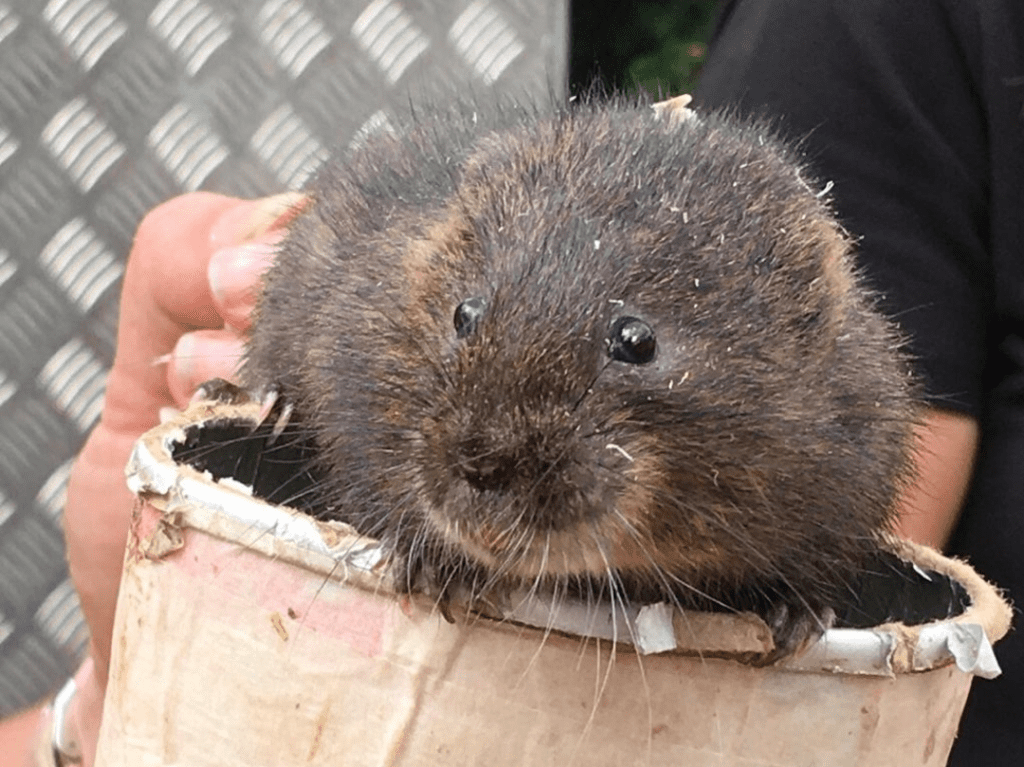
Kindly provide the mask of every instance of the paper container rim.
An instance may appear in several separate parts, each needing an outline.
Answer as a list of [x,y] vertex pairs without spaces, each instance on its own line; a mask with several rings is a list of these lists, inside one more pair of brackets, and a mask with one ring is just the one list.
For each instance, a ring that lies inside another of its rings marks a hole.
[[[232,480],[213,481],[208,475],[172,459],[172,445],[183,442],[187,428],[224,420],[258,422],[259,411],[255,402],[240,405],[200,402],[139,438],[125,470],[129,489],[161,510],[163,532],[148,537],[141,555],[156,560],[180,547],[180,528],[192,528],[363,590],[396,594],[385,567],[385,557],[377,541],[338,521],[319,521],[299,511],[253,498],[250,489]],[[964,562],[944,556],[930,548],[894,538],[893,544],[903,558],[919,566],[960,582],[971,602],[966,611],[951,618],[910,626],[894,622],[867,629],[830,628],[807,649],[775,665],[784,671],[886,676],[925,671],[954,663],[964,672],[990,678],[1000,674],[991,646],[1008,632],[1013,612],[1000,593]],[[537,629],[633,644],[641,654],[664,652],[742,659],[771,650],[770,630],[757,615],[684,612],[665,604],[628,608],[594,607],[563,598],[555,608],[548,600],[523,597],[489,618],[508,621]],[[722,634],[730,637],[725,646],[718,640]]]

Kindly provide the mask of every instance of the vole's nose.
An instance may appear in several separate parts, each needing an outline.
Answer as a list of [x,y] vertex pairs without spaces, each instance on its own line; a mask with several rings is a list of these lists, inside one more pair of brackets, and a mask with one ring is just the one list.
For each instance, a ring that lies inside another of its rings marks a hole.
[[512,452],[499,446],[487,445],[480,440],[473,439],[462,442],[459,446],[458,453],[457,470],[470,485],[480,491],[489,491],[500,492],[508,489],[512,483],[517,470],[517,461]]
[[455,471],[474,491],[491,495],[482,499],[490,519],[502,529],[556,530],[574,524],[594,508],[594,499],[587,496],[596,487],[591,473],[580,470],[569,445],[549,434],[527,432],[522,434],[487,437],[477,434],[462,438],[454,447]]

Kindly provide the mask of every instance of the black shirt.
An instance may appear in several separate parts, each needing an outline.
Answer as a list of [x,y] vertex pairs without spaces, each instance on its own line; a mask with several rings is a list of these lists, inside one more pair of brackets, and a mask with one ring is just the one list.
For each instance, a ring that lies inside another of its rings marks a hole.
[[[830,181],[839,218],[858,241],[859,257],[871,285],[881,294],[881,307],[903,326],[933,406],[969,413],[982,422],[982,444],[971,492],[949,548],[1024,605],[1024,88],[1024,3],[1019,0],[743,0],[726,2],[695,99],[697,109],[731,105],[746,113],[774,116],[780,130],[800,143],[821,184]],[[995,647],[1004,673],[997,681],[976,681],[950,765],[1024,765],[1024,620],[1016,616],[1017,629]]]

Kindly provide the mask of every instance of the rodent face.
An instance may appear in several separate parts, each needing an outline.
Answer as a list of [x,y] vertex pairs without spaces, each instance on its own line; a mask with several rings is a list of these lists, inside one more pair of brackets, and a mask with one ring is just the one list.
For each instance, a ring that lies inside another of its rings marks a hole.
[[[339,516],[391,543],[400,557],[461,556],[497,578],[531,582],[549,577],[639,578],[669,590],[798,578],[798,567],[838,572],[887,524],[908,465],[911,413],[909,389],[892,331],[869,307],[850,266],[846,239],[784,150],[759,130],[712,116],[673,128],[642,109],[592,108],[485,129],[462,125],[455,131],[415,131],[337,177],[324,177],[310,214],[297,225],[267,288],[250,355],[250,378],[280,384],[313,430],[332,470],[330,496]],[[317,308],[302,327],[277,327],[282,305],[290,321]],[[415,169],[424,162],[444,166],[431,182]]]
[[[478,213],[458,240],[477,252],[456,259],[473,267],[460,274],[433,268],[450,277],[430,334],[415,345],[429,350],[414,367],[440,361],[433,407],[420,414],[421,467],[426,522],[449,543],[463,549],[486,567],[517,576],[596,574],[650,568],[652,519],[661,516],[655,488],[666,485],[666,467],[653,429],[661,430],[665,408],[683,401],[687,364],[695,359],[685,351],[697,343],[685,331],[683,313],[651,294],[647,279],[638,279],[633,246],[594,211],[581,210],[577,202],[564,211],[517,209],[518,224],[534,236],[525,238]],[[641,322],[652,332],[653,349],[632,355],[629,331]],[[688,569],[707,565],[709,547],[704,540],[685,548]],[[481,307],[470,331],[459,333],[459,308],[466,299]],[[496,200],[498,220],[508,218],[508,200]],[[412,304],[430,306],[431,300],[421,295]]]

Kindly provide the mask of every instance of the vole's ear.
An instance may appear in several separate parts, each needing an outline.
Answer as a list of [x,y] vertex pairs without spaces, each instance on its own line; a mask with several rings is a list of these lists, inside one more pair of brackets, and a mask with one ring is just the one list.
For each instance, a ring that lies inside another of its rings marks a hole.
[[685,121],[696,117],[696,112],[687,106],[692,100],[692,96],[688,94],[683,94],[651,105],[657,118],[668,120],[670,125],[674,127]]

